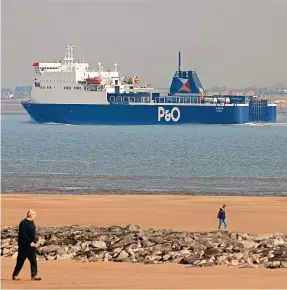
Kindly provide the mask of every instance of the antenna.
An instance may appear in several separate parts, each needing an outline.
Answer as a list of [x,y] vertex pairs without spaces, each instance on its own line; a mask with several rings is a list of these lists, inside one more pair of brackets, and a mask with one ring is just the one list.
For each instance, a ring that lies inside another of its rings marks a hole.
[[179,50],[178,55],[178,70],[180,73],[181,69],[181,53]]
[[73,64],[74,58],[74,50],[75,46],[71,45],[67,45],[69,46],[66,46],[65,55],[64,61],[67,66],[71,66]]

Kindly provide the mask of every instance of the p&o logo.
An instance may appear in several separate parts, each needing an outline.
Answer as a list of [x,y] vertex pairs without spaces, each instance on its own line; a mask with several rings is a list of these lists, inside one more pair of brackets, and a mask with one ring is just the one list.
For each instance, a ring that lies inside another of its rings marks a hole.
[[166,110],[162,107],[158,107],[158,121],[160,122],[164,118],[165,121],[168,122],[171,120],[174,122],[175,122],[179,121],[180,117],[180,111],[178,107],[174,107],[169,111],[170,110]]

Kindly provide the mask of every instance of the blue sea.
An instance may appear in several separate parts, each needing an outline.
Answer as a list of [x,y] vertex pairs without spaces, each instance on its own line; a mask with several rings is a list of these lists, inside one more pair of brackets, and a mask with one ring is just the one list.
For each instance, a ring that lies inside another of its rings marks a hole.
[[33,122],[27,114],[13,115],[1,115],[1,145],[2,156],[1,161],[2,193],[24,193],[101,194],[169,194],[220,195],[248,195],[287,196],[287,117],[278,117],[278,123],[272,124],[214,125],[141,126],[84,126],[48,124],[40,124]]

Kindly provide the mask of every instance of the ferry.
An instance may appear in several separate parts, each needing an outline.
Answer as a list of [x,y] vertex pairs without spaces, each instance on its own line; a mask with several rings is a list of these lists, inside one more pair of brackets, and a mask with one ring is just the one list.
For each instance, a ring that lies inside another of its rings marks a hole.
[[181,54],[178,52],[178,68],[171,81],[169,92],[163,93],[157,90],[150,85],[141,85],[138,76],[128,77],[119,73],[117,63],[112,70],[106,70],[100,62],[96,70],[91,70],[88,63],[74,60],[74,52],[75,46],[69,44],[65,49],[64,61],[34,62],[35,75],[33,87],[28,101],[23,101],[22,105],[34,121],[41,123],[55,123],[85,125],[169,125],[194,123],[205,124],[239,124],[251,122],[276,122],[276,104],[271,104],[265,99],[252,98],[245,96],[217,95],[208,97],[195,70],[181,70]]

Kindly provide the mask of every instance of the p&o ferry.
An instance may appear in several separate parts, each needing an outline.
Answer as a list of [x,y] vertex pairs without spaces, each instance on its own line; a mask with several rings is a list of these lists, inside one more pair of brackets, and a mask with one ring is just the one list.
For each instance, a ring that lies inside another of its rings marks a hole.
[[245,96],[219,95],[207,96],[196,71],[190,70],[186,71],[181,69],[181,53],[178,54],[178,68],[172,79],[169,91],[164,94],[149,85],[141,85],[138,77],[121,76],[115,63],[113,70],[106,70],[99,62],[97,70],[92,70],[88,63],[74,61],[74,52],[75,46],[67,45],[63,61],[39,62],[34,62],[35,76],[33,86],[29,100],[21,102],[23,106],[35,122],[44,123],[82,124],[91,125],[101,124],[116,125],[143,125],[196,123],[209,124],[236,124],[252,122],[276,122],[276,104],[271,104],[265,99],[252,98]]

